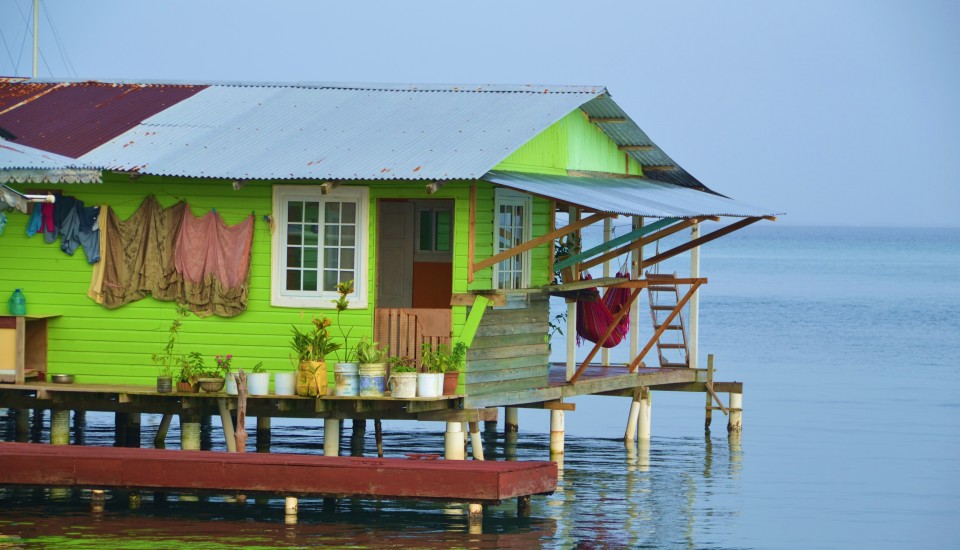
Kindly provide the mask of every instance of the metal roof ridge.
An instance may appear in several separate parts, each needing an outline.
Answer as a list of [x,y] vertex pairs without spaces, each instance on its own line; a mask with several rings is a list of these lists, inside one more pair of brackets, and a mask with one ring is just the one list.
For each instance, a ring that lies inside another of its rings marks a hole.
[[203,81],[144,79],[139,80],[118,78],[20,78],[16,79],[4,79],[8,82],[48,84],[83,84],[165,86],[204,86],[329,89],[410,92],[462,92],[485,93],[528,93],[532,94],[551,93],[590,94],[597,95],[606,93],[606,87],[598,85],[526,84],[485,84],[469,83],[465,84],[445,83],[395,83],[300,81],[283,82],[273,81],[223,81],[209,80]]

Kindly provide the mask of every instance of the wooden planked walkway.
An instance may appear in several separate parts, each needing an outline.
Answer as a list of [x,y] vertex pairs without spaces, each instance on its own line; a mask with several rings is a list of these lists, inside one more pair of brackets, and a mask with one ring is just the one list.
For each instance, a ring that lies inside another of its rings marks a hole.
[[386,458],[331,457],[291,454],[232,453],[81,446],[59,446],[25,443],[0,443],[0,485],[18,485],[212,492],[269,493],[287,496],[358,497],[437,500],[487,503],[496,503],[506,499],[552,493],[557,487],[558,469],[554,462],[520,462],[429,460]]

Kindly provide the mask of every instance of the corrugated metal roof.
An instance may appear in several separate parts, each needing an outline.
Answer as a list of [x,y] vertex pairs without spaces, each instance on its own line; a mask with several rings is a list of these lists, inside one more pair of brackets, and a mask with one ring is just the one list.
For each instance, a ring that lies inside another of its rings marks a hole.
[[708,216],[756,217],[780,215],[775,211],[746,204],[712,193],[643,178],[615,178],[556,176],[515,172],[493,171],[484,175],[482,179],[501,186],[603,212],[658,218]]
[[17,136],[17,143],[76,158],[81,156],[135,126],[143,120],[191,96],[204,88],[204,86],[126,84],[121,85],[101,82],[41,83],[31,81],[19,82],[7,80],[0,83],[0,126]]
[[88,169],[82,162],[63,156],[29,147],[5,140],[0,140],[0,183],[100,183],[100,171]]
[[[618,145],[623,146],[637,145],[642,146],[652,146],[653,150],[641,151],[625,151],[644,168],[644,174],[646,178],[692,188],[710,191],[711,190],[685,170],[654,143],[607,93],[585,103],[581,108],[591,119],[623,119],[623,122],[597,122],[597,126]],[[653,169],[651,167],[669,167],[675,167],[669,170]]]
[[131,170],[160,175],[257,179],[473,179],[481,176],[508,155],[573,110],[605,90],[594,87],[419,86],[369,85],[364,89],[341,84],[337,87],[275,86],[211,86],[190,98],[145,120],[141,124],[82,157],[85,161],[108,169]]

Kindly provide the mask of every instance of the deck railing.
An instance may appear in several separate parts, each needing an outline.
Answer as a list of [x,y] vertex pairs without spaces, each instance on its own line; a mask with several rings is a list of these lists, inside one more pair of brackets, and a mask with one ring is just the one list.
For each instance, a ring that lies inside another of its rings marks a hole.
[[404,356],[412,358],[419,364],[421,344],[428,343],[434,347],[442,343],[450,343],[452,324],[451,309],[403,308],[378,308],[375,312],[375,339],[382,347],[386,348],[390,356]]

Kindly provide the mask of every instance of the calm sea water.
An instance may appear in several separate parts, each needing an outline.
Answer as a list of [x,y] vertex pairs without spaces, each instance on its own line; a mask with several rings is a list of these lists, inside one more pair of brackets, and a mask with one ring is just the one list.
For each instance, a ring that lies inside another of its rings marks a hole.
[[[799,228],[765,223],[716,241],[703,248],[702,274],[710,279],[701,296],[701,362],[709,352],[716,355],[717,379],[744,381],[744,429],[741,439],[728,439],[723,415],[715,412],[713,432],[703,434],[703,394],[653,394],[653,436],[649,444],[625,446],[622,440],[629,400],[593,397],[577,398],[577,411],[566,415],[567,445],[560,489],[552,496],[533,498],[532,519],[516,519],[514,502],[487,510],[481,534],[470,534],[462,506],[409,502],[343,501],[332,511],[319,501],[303,500],[297,525],[285,525],[282,498],[240,504],[221,498],[153,502],[147,493],[139,510],[130,510],[126,496],[114,493],[102,513],[92,513],[86,492],[0,490],[0,547],[201,547],[268,546],[523,547],[859,548],[892,547],[957,548],[960,542],[960,399],[954,376],[960,352],[960,229]],[[487,458],[548,459],[548,412],[523,410],[519,443],[507,443],[501,434],[485,434]],[[385,422],[386,456],[443,451],[443,425]],[[274,420],[274,452],[322,452],[321,426],[316,422]],[[89,413],[86,419],[85,444],[113,445],[112,415]],[[144,416],[143,445],[149,446],[158,417]],[[0,412],[0,438],[13,439],[11,421]],[[352,447],[348,421],[341,447],[345,455]],[[685,259],[663,268],[686,273]],[[364,441],[368,455],[373,448],[372,428]],[[179,437],[173,429],[168,440],[174,448]]]

